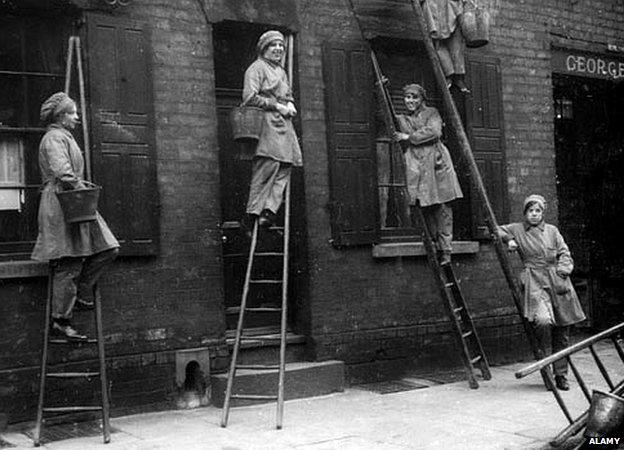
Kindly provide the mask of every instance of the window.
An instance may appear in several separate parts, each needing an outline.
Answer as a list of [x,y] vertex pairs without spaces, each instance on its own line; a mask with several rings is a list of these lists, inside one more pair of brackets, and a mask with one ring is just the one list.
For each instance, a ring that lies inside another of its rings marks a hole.
[[0,18],[0,258],[28,257],[37,234],[37,215],[40,178],[37,159],[38,144],[45,130],[39,122],[39,111],[41,103],[52,93],[63,89],[65,55],[67,40],[71,30],[71,20],[67,15],[46,17],[3,14]]
[[[368,52],[364,45],[348,42],[327,43],[324,49],[324,69],[328,126],[330,189],[333,243],[340,246],[418,241],[422,238],[418,223],[413,223],[410,217],[401,150],[392,145],[379,114],[377,99],[370,94],[374,89]],[[458,94],[455,98],[456,105],[463,118],[474,156],[496,215],[500,222],[506,220],[506,191],[499,63],[496,59],[467,60],[467,79],[472,88],[472,94],[467,100]],[[372,43],[382,70],[389,81],[388,88],[396,113],[404,113],[402,86],[414,82],[422,84],[428,92],[428,104],[437,108],[445,119],[441,96],[436,87],[431,66],[420,43],[391,39],[377,39]],[[479,199],[471,193],[468,171],[460,157],[458,146],[451,138],[452,132],[446,128],[442,140],[450,151],[464,196],[453,202],[455,240],[475,240],[489,237]]]

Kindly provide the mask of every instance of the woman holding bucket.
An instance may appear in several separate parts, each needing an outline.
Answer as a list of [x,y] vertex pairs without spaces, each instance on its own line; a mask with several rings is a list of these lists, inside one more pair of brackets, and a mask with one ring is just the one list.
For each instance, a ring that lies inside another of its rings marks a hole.
[[261,227],[269,227],[274,223],[276,214],[282,202],[285,188],[290,179],[292,166],[302,166],[302,157],[300,148],[291,119],[297,112],[293,102],[291,87],[282,63],[285,53],[285,39],[280,31],[270,30],[261,35],[257,44],[257,58],[247,69],[244,76],[243,105],[259,107],[264,111],[262,130],[259,136],[252,165],[252,172],[249,195],[244,226],[250,228],[257,217]]
[[74,129],[79,120],[75,102],[62,91],[51,96],[41,105],[40,118],[47,126],[47,130],[41,141],[39,148],[39,164],[43,185],[38,215],[38,237],[31,257],[36,260],[50,262],[53,271],[52,314],[51,332],[58,336],[69,339],[86,339],[86,337],[75,330],[71,323],[72,311],[75,305],[88,308],[94,305],[94,287],[104,270],[115,258],[118,252],[119,244],[100,215],[96,213],[95,220],[77,223],[67,223],[56,194],[65,190],[82,189],[86,187],[83,177],[84,161],[82,154],[70,131]]

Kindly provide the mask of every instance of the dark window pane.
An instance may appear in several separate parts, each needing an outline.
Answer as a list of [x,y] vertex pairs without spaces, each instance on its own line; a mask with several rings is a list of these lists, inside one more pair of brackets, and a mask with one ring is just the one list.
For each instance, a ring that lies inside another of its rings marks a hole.
[[24,85],[22,77],[16,76],[7,76],[5,75],[0,77],[0,127],[16,127],[24,125],[24,105],[23,101]]
[[25,50],[26,55],[25,60],[25,70],[31,72],[39,72],[60,74],[64,74],[65,70],[65,61],[70,31],[70,25],[66,20],[58,19],[54,21],[47,21],[32,19],[25,22],[24,31],[26,45]]
[[6,18],[0,17],[0,70],[17,71],[22,70],[21,45],[21,35],[18,23],[10,21]]
[[64,80],[60,77],[50,77],[30,76],[27,81],[27,99],[29,107],[28,110],[28,121],[27,126],[34,127],[42,126],[39,118],[40,106],[49,96],[56,92],[64,90]]

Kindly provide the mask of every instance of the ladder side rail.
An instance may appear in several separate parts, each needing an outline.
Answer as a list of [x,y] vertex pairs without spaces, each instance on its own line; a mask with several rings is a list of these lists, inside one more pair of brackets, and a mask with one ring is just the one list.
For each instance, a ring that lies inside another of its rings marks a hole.
[[472,333],[471,340],[473,346],[472,350],[476,351],[481,358],[477,363],[482,373],[483,377],[487,380],[491,379],[491,375],[489,363],[475,325],[471,315],[465,298],[459,286],[459,283],[452,268],[451,264],[445,265],[446,276],[450,283],[452,284],[450,288],[456,303],[461,309],[459,313],[463,323],[467,324]]
[[423,34],[423,40],[429,58],[432,64],[436,82],[441,92],[444,106],[453,132],[458,142],[463,159],[468,163],[471,182],[479,199],[482,203],[485,214],[485,219],[492,237],[498,258],[506,280],[509,287],[517,310],[522,322],[535,358],[539,360],[539,353],[537,343],[529,323],[524,316],[522,307],[521,296],[509,263],[507,252],[503,247],[503,243],[498,235],[498,225],[481,176],[475,160],[465,131],[455,104],[447,87],[444,75],[425,20],[419,0],[411,0],[411,5]]
[[[290,225],[291,178],[289,179],[286,186],[285,199],[284,224],[284,233],[282,257],[282,295],[280,325],[280,343],[278,381],[277,410],[276,413],[276,428],[281,430],[283,423],[284,399],[285,365],[286,343],[287,312],[289,259]],[[293,84],[294,62],[294,36],[290,33],[287,37],[287,75],[292,91]]]
[[103,330],[102,313],[101,299],[98,295],[94,296],[95,310],[95,318],[97,334],[97,338],[98,356],[100,368],[101,399],[102,405],[103,437],[104,443],[110,443],[110,410],[108,386],[106,372],[105,350]]
[[612,342],[621,360],[624,362],[624,351],[622,348],[622,347],[618,341],[618,339],[616,336],[612,336],[611,339]]
[[587,400],[591,403],[591,394],[581,374],[575,364],[572,360],[570,356],[566,356],[566,360],[572,371],[583,393]]
[[49,263],[48,268],[48,276],[47,297],[46,301],[44,325],[43,340],[43,347],[40,374],[40,385],[38,401],[36,427],[34,433],[34,446],[40,446],[40,441],[43,418],[43,409],[47,363],[48,348],[50,321],[52,296],[53,294],[53,275],[54,267],[52,263]]
[[597,354],[593,345],[590,345],[589,348],[593,358],[601,373],[607,384],[612,391],[615,387],[612,381],[604,364]]
[[289,179],[286,187],[285,204],[283,256],[283,262],[282,305],[280,329],[280,342],[278,391],[276,428],[281,430],[283,423],[284,399],[285,366],[286,344],[287,311],[288,277],[289,246],[290,236],[290,208],[291,184]]
[[560,351],[533,363],[515,372],[515,378],[522,378],[543,368],[552,364],[560,359],[578,352],[601,340],[608,338],[621,332],[624,330],[624,322],[621,323],[570,346]]
[[470,388],[477,389],[479,386],[474,373],[473,366],[470,360],[470,352],[466,342],[462,335],[463,331],[453,309],[452,301],[446,286],[439,263],[436,257],[436,252],[431,233],[421,208],[418,205],[415,209],[418,211],[419,217],[424,231],[423,236],[423,242],[427,252],[430,265],[438,288],[443,299],[443,303],[455,334],[458,343],[461,349],[460,355],[465,367],[467,377]]
[[221,420],[221,427],[225,428],[229,417],[230,401],[232,394],[232,388],[236,370],[236,363],[240,346],[246,306],[249,289],[255,250],[257,245],[258,225],[258,219],[255,219],[252,235],[252,240],[249,251],[248,262],[246,270],[245,281],[241,298],[241,303],[238,320],[233,351],[230,364],[230,369],[228,375],[226,390]]
[[76,56],[78,75],[80,101],[81,117],[81,122],[83,133],[83,144],[85,159],[85,176],[87,181],[92,181],[91,160],[91,152],[89,135],[87,113],[85,87],[85,83],[83,69],[82,50],[80,37],[76,36],[74,40],[76,48]]

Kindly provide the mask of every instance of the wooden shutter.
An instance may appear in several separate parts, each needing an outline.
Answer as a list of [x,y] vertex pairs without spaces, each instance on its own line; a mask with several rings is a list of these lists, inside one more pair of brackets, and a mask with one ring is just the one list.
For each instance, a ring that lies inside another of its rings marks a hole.
[[[497,219],[500,223],[504,223],[508,220],[507,203],[507,185],[505,165],[504,138],[504,125],[502,109],[502,97],[500,67],[498,59],[481,57],[477,59],[468,59],[467,64],[467,76],[472,95],[468,97],[466,121],[472,149],[490,201]],[[471,200],[473,216],[474,237],[479,238],[487,238],[489,234],[485,223],[482,203],[473,191]]]
[[87,56],[88,61],[92,162],[94,182],[103,186],[99,207],[100,211],[121,244],[121,255],[152,255],[157,253],[158,247],[159,218],[158,214],[159,200],[157,184],[151,70],[151,54],[148,33],[144,24],[116,17],[89,14],[87,24]]
[[323,49],[323,66],[328,124],[329,165],[332,237],[335,246],[345,246],[371,244],[377,239],[379,221],[375,143],[373,132],[373,85],[369,52],[365,46],[359,43],[327,42]]

